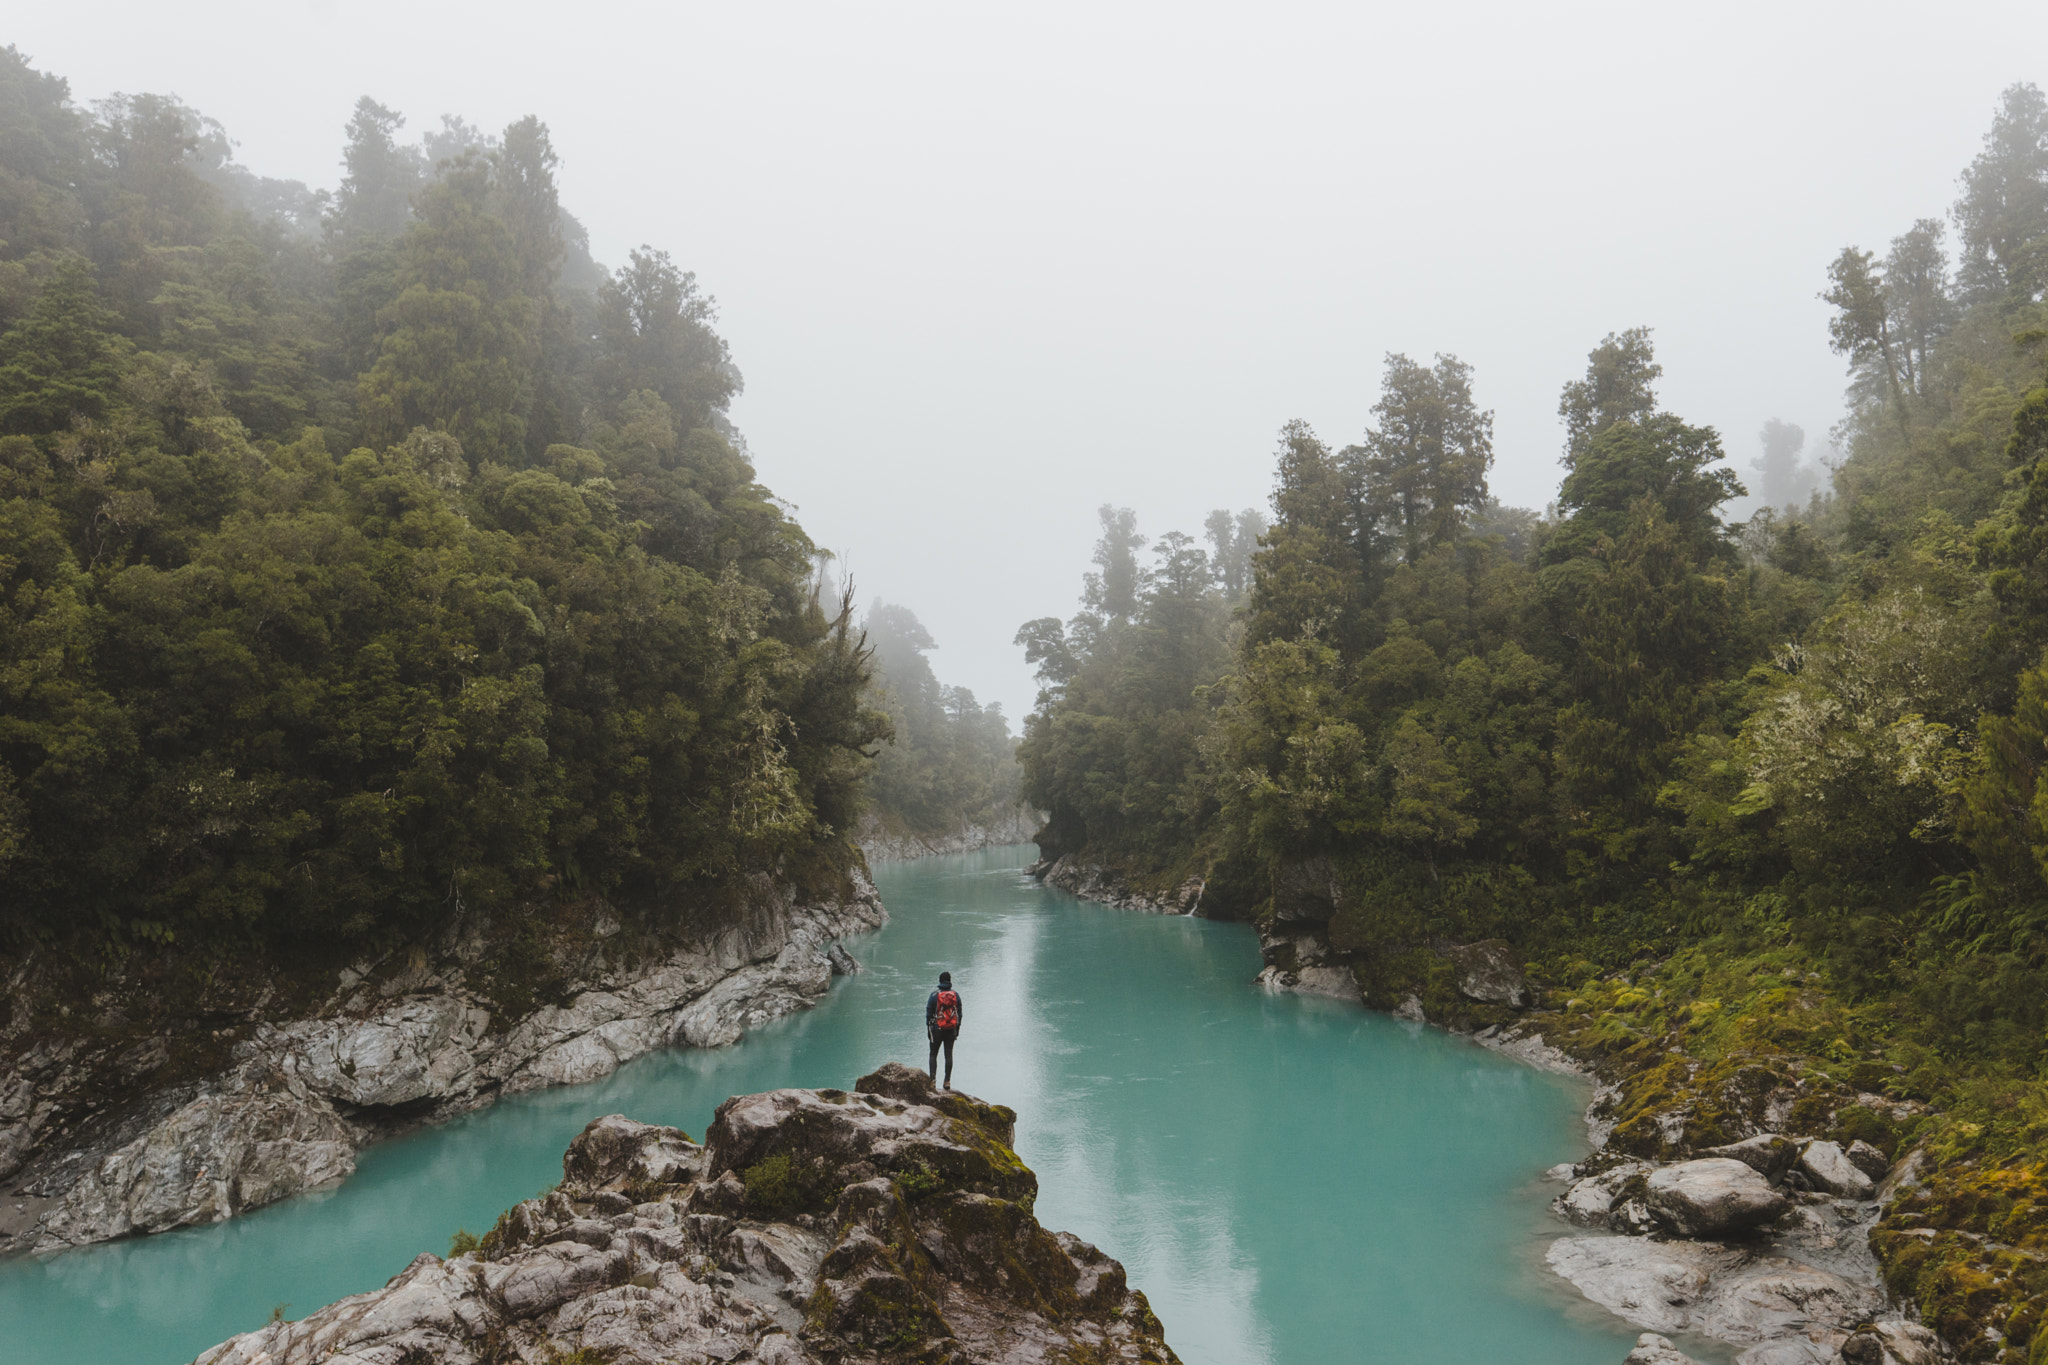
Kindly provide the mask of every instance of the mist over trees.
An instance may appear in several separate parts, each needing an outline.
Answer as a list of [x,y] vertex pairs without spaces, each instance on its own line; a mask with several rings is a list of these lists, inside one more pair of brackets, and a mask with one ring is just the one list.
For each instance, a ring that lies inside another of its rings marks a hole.
[[893,742],[880,750],[867,788],[875,829],[888,836],[934,840],[976,827],[986,828],[1010,823],[1020,815],[1022,775],[1015,756],[1016,745],[1000,703],[979,704],[969,688],[940,684],[926,655],[939,646],[909,607],[877,601],[868,609],[862,625],[874,660],[873,700],[892,722]]
[[[1746,488],[1717,432],[1663,408],[1650,328],[1609,333],[1559,396],[1564,475],[1551,513],[1503,508],[1488,495],[1490,417],[1480,405],[1483,379],[1453,357],[1388,357],[1370,430],[1338,448],[1298,421],[1278,433],[1272,511],[1242,596],[1168,567],[1134,568],[1135,516],[1110,508],[1079,616],[1029,622],[1018,635],[1043,687],[1022,748],[1027,797],[1047,810],[1046,851],[1098,861],[1164,887],[1206,876],[1205,909],[1259,918],[1293,867],[1329,864],[1346,907],[1330,931],[1354,950],[1486,937],[1627,956],[1685,933],[1760,932],[1824,960],[1852,995],[1916,1000],[1915,1037],[1998,1066],[2033,1067],[2043,1058],[2048,988],[2048,870],[2038,794],[2048,639],[2048,475],[2048,105],[2033,85],[2007,90],[1948,216],[1913,221],[1883,251],[1850,247],[1815,269],[1849,381],[1824,488],[1800,428],[1774,419],[1759,432]],[[1726,509],[1753,492],[1763,505],[1741,524]]]
[[0,881],[0,947],[54,944],[109,963],[148,945],[389,947],[472,909],[601,894],[658,920],[758,869],[826,886],[847,867],[868,752],[890,723],[864,700],[870,667],[847,601],[822,594],[810,542],[761,484],[724,411],[741,384],[697,280],[652,246],[606,273],[556,196],[557,156],[535,118],[490,135],[456,118],[408,143],[400,114],[365,98],[345,128],[341,191],[330,197],[241,168],[221,127],[168,96],[118,96],[85,110],[12,48],[0,52]]

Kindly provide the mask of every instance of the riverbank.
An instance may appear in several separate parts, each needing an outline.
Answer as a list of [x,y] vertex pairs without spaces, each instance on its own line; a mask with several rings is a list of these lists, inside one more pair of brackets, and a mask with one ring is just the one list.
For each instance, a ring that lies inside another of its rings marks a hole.
[[[1348,1001],[1451,1031],[1534,1065],[1586,1075],[1598,1087],[1586,1119],[1595,1154],[1559,1172],[1558,1217],[1601,1236],[1559,1238],[1552,1268],[1612,1312],[1650,1331],[1697,1332],[1741,1347],[1743,1362],[1860,1361],[1956,1358],[1999,1365],[2042,1365],[2048,1354],[2034,1349],[2048,1290],[2048,1189],[2039,1155],[2048,1138],[2039,1085],[1969,1074],[1896,1038],[1896,1004],[1847,1004],[1799,949],[1715,941],[1609,968],[1571,955],[1523,963],[1506,943],[1382,945],[1346,941],[1334,895],[1308,869],[1290,880],[1259,924],[1264,987]],[[1774,1153],[1759,1172],[1773,1226],[1681,1234],[1647,1200],[1649,1178],[1662,1170],[1668,1182],[1748,1141]],[[1050,885],[1104,904],[1171,913],[1178,901],[1071,858],[1034,867]]]
[[225,1219],[349,1175],[363,1146],[540,1087],[587,1082],[648,1051],[673,1044],[716,1048],[824,996],[833,975],[858,969],[838,941],[879,928],[888,915],[865,872],[852,870],[838,895],[800,900],[793,886],[760,876],[744,880],[730,903],[691,929],[662,930],[626,919],[597,901],[563,908],[548,922],[455,925],[439,943],[341,967],[320,982],[256,978],[210,982],[168,1011],[145,978],[106,982],[89,1021],[33,1010],[26,963],[14,974],[0,1105],[0,1252],[47,1251]]

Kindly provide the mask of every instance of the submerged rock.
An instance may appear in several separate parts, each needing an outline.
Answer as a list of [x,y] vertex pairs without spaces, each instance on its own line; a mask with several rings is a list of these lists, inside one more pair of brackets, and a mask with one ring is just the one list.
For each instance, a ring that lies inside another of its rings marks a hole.
[[1047,1232],[1030,1212],[1037,1180],[1007,1146],[1015,1114],[964,1095],[933,1092],[923,1073],[892,1065],[861,1079],[857,1092],[785,1090],[727,1100],[700,1149],[677,1131],[611,1116],[593,1122],[569,1147],[563,1188],[508,1210],[477,1250],[445,1260],[424,1253],[381,1290],[344,1299],[297,1322],[276,1322],[203,1353],[198,1365],[310,1365],[324,1361],[460,1365],[572,1357],[632,1365],[686,1360],[801,1365],[846,1361],[1041,1364],[1088,1360],[1178,1365],[1157,1318],[1114,1260],[1069,1234]]
[[1291,972],[1275,966],[1267,966],[1257,975],[1256,982],[1265,990],[1321,996],[1356,1003],[1363,1003],[1363,994],[1352,971],[1348,968],[1335,966],[1305,966]]
[[1663,1227],[1680,1236],[1695,1238],[1719,1237],[1761,1226],[1782,1216],[1791,1206],[1791,1200],[1773,1188],[1759,1172],[1742,1161],[1725,1157],[1710,1157],[1677,1163],[1651,1172],[1646,1181],[1646,1203]]

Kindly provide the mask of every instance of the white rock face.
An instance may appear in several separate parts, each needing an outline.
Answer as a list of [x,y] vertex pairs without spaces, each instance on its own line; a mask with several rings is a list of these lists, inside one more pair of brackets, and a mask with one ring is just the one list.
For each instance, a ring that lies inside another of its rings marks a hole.
[[1875,1195],[1875,1182],[1854,1164],[1839,1145],[1830,1141],[1814,1141],[1807,1144],[1798,1161],[1798,1168],[1815,1188],[1838,1197],[1867,1201]]
[[1552,1268],[1592,1300],[1640,1328],[1659,1333],[1690,1332],[1739,1345],[1810,1335],[1815,1329],[1842,1331],[1872,1316],[1883,1304],[1882,1292],[1785,1258],[1709,1242],[1660,1242],[1628,1237],[1569,1237],[1554,1243],[1546,1257]]
[[33,1245],[38,1252],[221,1219],[353,1173],[356,1141],[330,1103],[289,1082],[273,1091],[250,1068],[242,1068],[219,1091],[203,1091],[107,1154],[80,1175],[66,1196],[45,1215]]
[[[351,1174],[357,1148],[387,1131],[477,1108],[503,1094],[598,1079],[633,1057],[669,1044],[711,1048],[736,1042],[750,1028],[806,1007],[828,991],[833,974],[829,954],[840,938],[879,929],[888,916],[865,878],[846,903],[802,907],[777,899],[708,941],[616,973],[563,1006],[547,1006],[497,1034],[485,1004],[459,988],[403,997],[362,1014],[262,1026],[235,1050],[234,1067],[76,1153],[52,1151],[37,1156],[25,1184],[45,1202],[26,1226],[0,1230],[0,1252],[45,1251],[224,1218]],[[0,1078],[0,1119],[12,1108],[31,1115],[34,1104]],[[8,1156],[7,1133],[33,1132],[25,1121],[0,1129],[0,1159]]]
[[1648,1176],[1646,1200],[1653,1214],[1671,1231],[1685,1237],[1716,1237],[1766,1224],[1785,1214],[1791,1202],[1747,1163],[1724,1157],[1688,1160],[1655,1170]]

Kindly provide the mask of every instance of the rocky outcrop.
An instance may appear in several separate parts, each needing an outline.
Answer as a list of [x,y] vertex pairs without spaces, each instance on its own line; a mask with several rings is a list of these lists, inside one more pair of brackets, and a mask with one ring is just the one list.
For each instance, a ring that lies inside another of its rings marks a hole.
[[49,1250],[221,1219],[347,1175],[360,1145],[487,1104],[500,1095],[599,1078],[631,1058],[666,1045],[713,1047],[735,1042],[750,1028],[808,1006],[829,989],[838,939],[880,928],[887,915],[866,879],[856,879],[854,894],[840,902],[798,906],[788,893],[765,887],[720,932],[664,953],[628,961],[597,960],[574,995],[514,1019],[500,1019],[456,967],[440,978],[401,974],[375,988],[361,975],[345,973],[343,994],[318,1017],[252,1028],[231,1043],[227,1068],[89,1123],[66,1141],[33,1153],[35,1104],[10,1123],[0,1119],[0,1138],[32,1149],[0,1207],[0,1251]]
[[971,852],[1030,843],[1045,820],[1044,814],[1023,805],[978,822],[967,822],[950,831],[924,834],[888,831],[872,817],[862,823],[855,840],[870,864],[913,860],[924,857]]
[[424,1253],[381,1290],[344,1299],[297,1322],[276,1322],[203,1353],[197,1365],[312,1365],[316,1362],[439,1365],[590,1359],[625,1365],[696,1361],[797,1365],[862,1361],[1030,1364],[1089,1361],[1177,1364],[1143,1295],[1129,1288],[1121,1265],[1070,1234],[1047,1232],[1031,1214],[1037,1181],[1009,1147],[1015,1114],[957,1093],[936,1093],[925,1075],[892,1064],[845,1090],[784,1090],[728,1100],[699,1148],[679,1132],[611,1116],[592,1123],[565,1154],[563,1186],[509,1210],[476,1249],[445,1259]]
[[1026,874],[1080,899],[1097,902],[1121,909],[1160,914],[1186,915],[1199,913],[1205,884],[1200,877],[1191,877],[1169,893],[1147,892],[1135,888],[1121,875],[1101,865],[1084,862],[1070,854],[1054,859],[1043,860],[1027,869]]
[[1552,1175],[1570,1182],[1552,1208],[1575,1226],[1625,1235],[1560,1238],[1547,1253],[1550,1266],[1593,1301],[1650,1332],[1685,1332],[1745,1347],[1735,1365],[1832,1365],[1871,1350],[1870,1361],[1931,1363],[1953,1359],[1933,1334],[1904,1320],[1886,1298],[1867,1236],[1880,1205],[1824,1191],[1807,1174],[1809,1153],[1815,1169],[1837,1173],[1848,1157],[1834,1144],[1760,1133],[1691,1159],[1663,1165],[1604,1152]]

